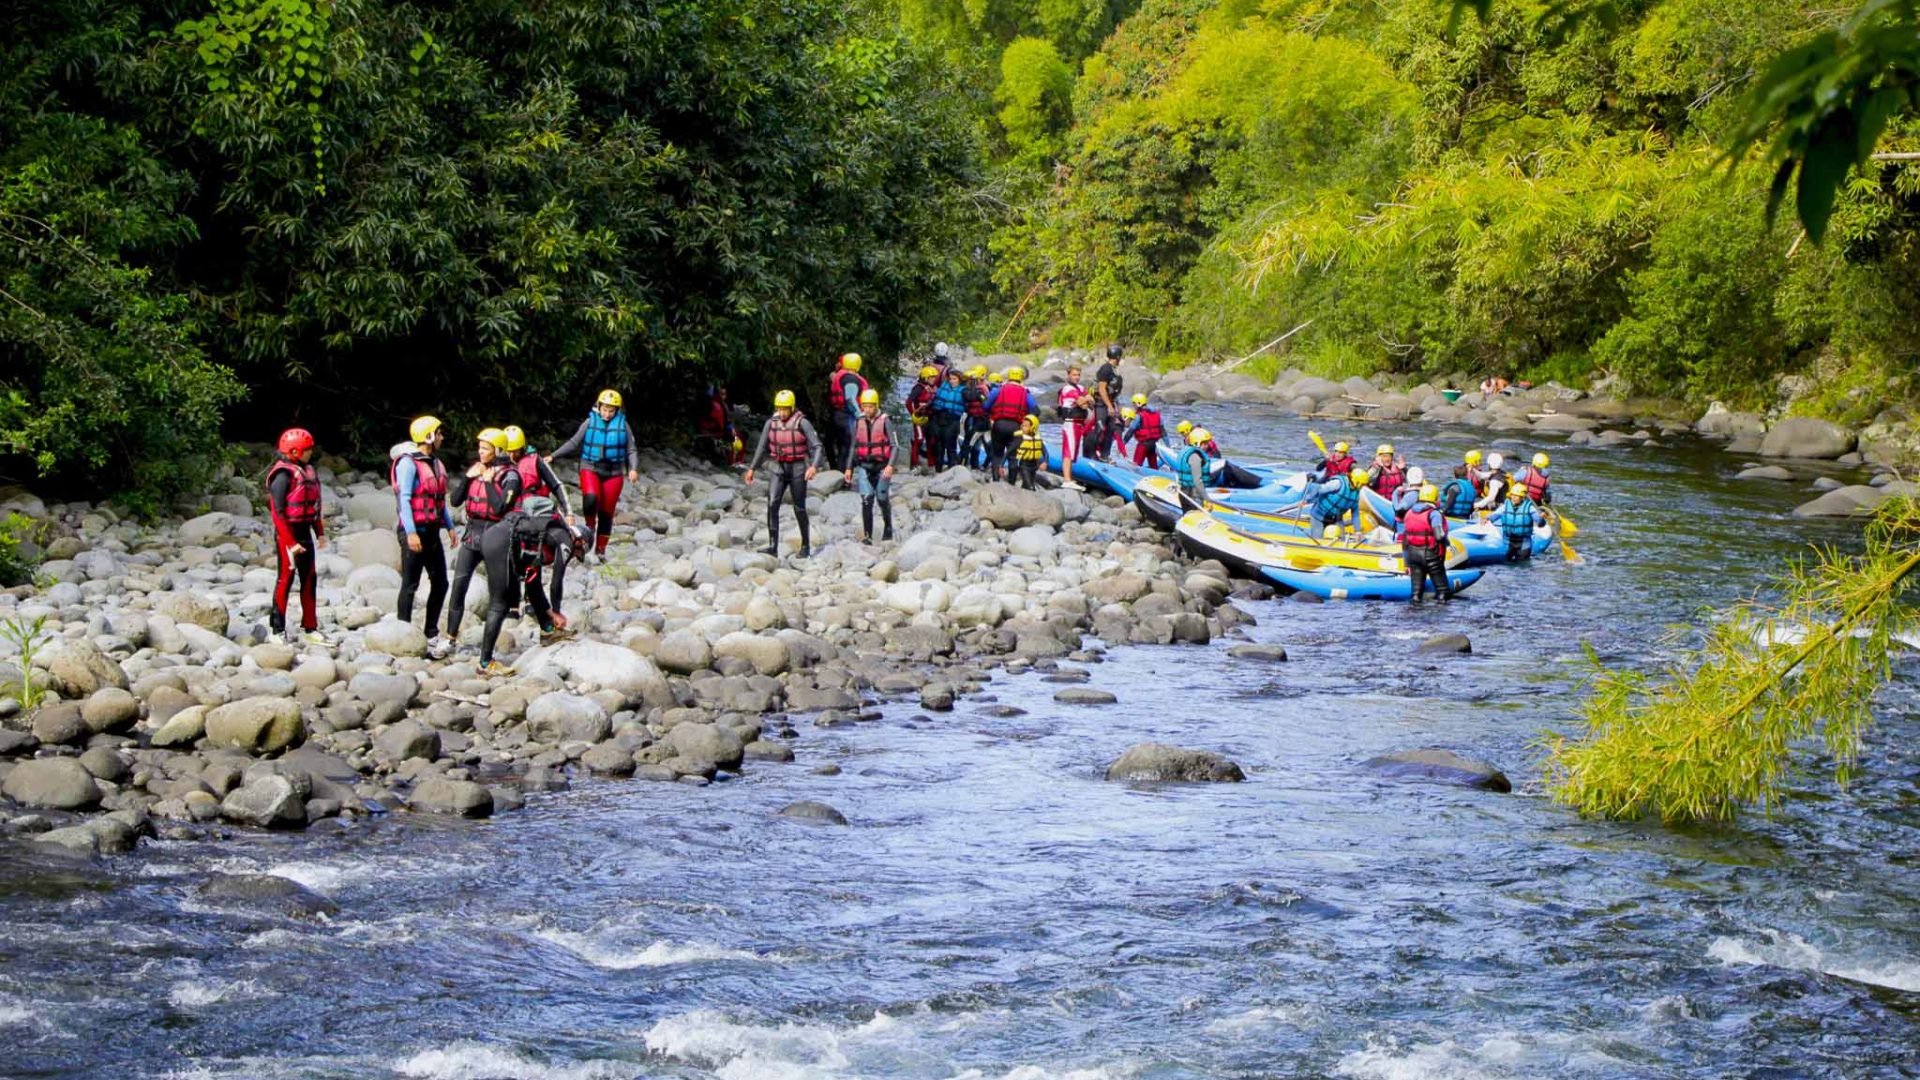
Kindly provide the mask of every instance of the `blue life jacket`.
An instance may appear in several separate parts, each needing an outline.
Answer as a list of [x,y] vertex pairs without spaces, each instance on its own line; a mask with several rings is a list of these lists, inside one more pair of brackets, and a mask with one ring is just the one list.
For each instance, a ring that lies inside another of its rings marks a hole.
[[1536,526],[1535,509],[1531,501],[1523,500],[1516,502],[1510,500],[1504,503],[1500,516],[1500,521],[1503,533],[1510,540],[1525,537],[1530,539]]
[[1355,508],[1358,503],[1359,495],[1350,478],[1342,476],[1340,480],[1341,486],[1338,491],[1321,495],[1316,501],[1314,508],[1315,516],[1324,521],[1336,520]]
[[934,395],[931,407],[932,411],[946,414],[959,415],[965,412],[964,394],[966,389],[964,385],[955,385],[948,383],[940,387]]
[[1188,489],[1204,489],[1210,472],[1209,460],[1202,447],[1188,446],[1178,456],[1176,469],[1181,485]]
[[1470,480],[1455,477],[1447,483],[1442,492],[1441,507],[1445,516],[1457,518],[1466,518],[1472,515],[1476,498],[1475,490]]
[[617,411],[611,421],[603,420],[597,409],[589,412],[588,423],[581,451],[581,461],[591,463],[625,463],[628,455],[628,427],[623,410]]

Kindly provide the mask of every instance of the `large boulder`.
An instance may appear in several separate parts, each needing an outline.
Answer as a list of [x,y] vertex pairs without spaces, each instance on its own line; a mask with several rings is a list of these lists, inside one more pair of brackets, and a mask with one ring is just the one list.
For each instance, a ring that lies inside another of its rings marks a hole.
[[1792,512],[1795,516],[1808,517],[1841,517],[1871,514],[1886,497],[1885,490],[1868,485],[1849,485],[1829,491],[1815,499],[1796,507]]
[[716,658],[734,658],[746,661],[761,675],[777,675],[787,670],[791,661],[787,644],[777,638],[741,631],[725,634],[714,643],[712,650]]
[[346,511],[349,518],[378,526],[384,525],[389,535],[397,520],[397,503],[394,495],[387,491],[377,490],[357,493],[346,500]]
[[1028,491],[1003,483],[990,483],[977,488],[971,502],[971,508],[976,516],[1003,529],[1017,529],[1029,526],[1042,525],[1056,529],[1066,521],[1065,509],[1058,500],[1036,491]]
[[[335,542],[334,552],[344,557],[357,568],[367,566],[383,566],[398,570],[401,554],[400,543],[393,530],[377,528],[343,537]],[[382,501],[390,512],[393,503],[384,495]]]
[[526,724],[530,737],[548,744],[575,742],[597,743],[607,738],[611,730],[610,720],[604,708],[592,698],[572,693],[556,691],[544,694],[532,701],[527,707]]
[[427,651],[428,643],[426,634],[410,622],[402,622],[395,618],[386,618],[366,628],[364,642],[368,650],[398,657],[423,657]]
[[190,745],[202,737],[204,733],[207,711],[206,706],[194,705],[180,710],[167,719],[150,737],[151,746],[164,748]]
[[306,726],[298,702],[285,697],[255,696],[214,708],[206,716],[205,735],[210,746],[238,749],[259,754],[273,753],[303,741],[306,734]]
[[709,723],[682,723],[669,730],[662,741],[680,757],[693,762],[708,763],[720,769],[738,770],[744,757],[745,741],[732,729]]
[[1014,530],[1008,538],[1008,550],[1012,555],[1050,561],[1056,557],[1058,543],[1054,530],[1044,525],[1031,525]]
[[579,640],[534,649],[523,655],[517,666],[522,674],[538,678],[553,678],[570,685],[588,685],[622,693],[633,699],[643,699],[651,706],[673,705],[671,691],[664,676],[654,662],[624,647],[602,642]]
[[21,762],[8,773],[0,792],[16,802],[26,806],[63,810],[80,810],[99,803],[101,794],[93,776],[78,760],[71,758],[43,758]]
[[235,518],[232,513],[216,510],[182,522],[178,531],[181,540],[188,545],[207,546],[232,537],[235,531]]
[[708,641],[700,635],[688,630],[675,630],[660,637],[654,649],[654,660],[659,666],[667,671],[683,675],[710,668],[713,660],[713,650]]
[[1420,749],[1383,755],[1365,761],[1364,767],[1396,779],[1423,780],[1471,787],[1505,793],[1511,791],[1511,785],[1507,777],[1495,767],[1483,761],[1467,758],[1451,751],[1439,749]]
[[1857,441],[1853,432],[1829,421],[1806,417],[1789,417],[1778,422],[1764,435],[1759,452],[1765,457],[1828,459],[1838,458],[1854,449]]
[[453,780],[442,777],[433,777],[421,782],[410,795],[408,803],[412,810],[463,817],[489,817],[495,809],[492,793],[484,785],[470,781]]
[[172,619],[178,624],[196,625],[216,634],[225,635],[230,617],[226,605],[216,598],[192,591],[175,591],[161,594],[152,607],[156,613]]
[[413,758],[424,758],[430,761],[440,757],[441,741],[439,732],[421,721],[406,719],[390,725],[377,736],[375,744],[381,756],[390,762],[401,762]]
[[1081,586],[1082,593],[1092,602],[1099,605],[1118,603],[1132,603],[1147,595],[1151,591],[1152,583],[1146,574],[1129,571],[1110,575],[1087,582]]
[[1109,766],[1105,778],[1114,781],[1155,782],[1239,782],[1246,778],[1237,764],[1217,753],[1181,748],[1159,743],[1144,743],[1131,747]]
[[776,816],[814,825],[847,826],[849,821],[842,813],[830,805],[812,800],[801,800],[789,804],[778,811]]
[[43,706],[33,716],[31,727],[33,737],[40,743],[50,745],[60,745],[80,742],[90,733],[82,716],[79,705],[71,702],[58,702]]
[[1723,438],[1731,438],[1743,435],[1759,436],[1765,433],[1765,421],[1758,413],[1730,411],[1722,403],[1715,401],[1694,425],[1695,431],[1704,436]]
[[264,874],[215,874],[195,889],[198,899],[216,904],[271,908],[288,916],[308,918],[338,914],[338,906],[332,900],[288,878]]
[[276,774],[260,775],[228,794],[221,804],[221,815],[227,819],[264,828],[304,825],[306,821],[305,804],[306,792],[301,790],[301,784],[292,777]]
[[408,705],[419,691],[419,685],[412,676],[384,673],[370,670],[356,673],[348,684],[348,691],[352,696],[370,704],[378,705],[391,702],[403,706]]
[[126,731],[139,717],[139,702],[129,690],[110,686],[96,691],[85,700],[81,707],[82,720],[91,733],[109,733]]
[[127,688],[129,684],[126,674],[116,662],[106,656],[90,639],[63,639],[49,650],[47,668],[50,680],[63,697],[75,699],[88,697],[103,687]]

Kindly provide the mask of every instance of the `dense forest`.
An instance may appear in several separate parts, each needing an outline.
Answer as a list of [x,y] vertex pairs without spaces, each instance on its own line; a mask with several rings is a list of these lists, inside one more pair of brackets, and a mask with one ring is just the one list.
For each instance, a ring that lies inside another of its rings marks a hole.
[[0,477],[122,493],[141,509],[193,488],[227,443],[304,422],[335,451],[378,451],[414,412],[560,428],[605,384],[626,388],[642,424],[678,425],[711,382],[755,400],[777,383],[811,395],[837,351],[891,356],[949,334],[1000,352],[1119,339],[1162,362],[1241,356],[1304,324],[1253,370],[1490,372],[1763,405],[1783,372],[1810,375],[1801,408],[1853,419],[1905,396],[1915,360],[1917,165],[1897,156],[1914,138],[1920,47],[1915,0],[1869,0],[1855,10],[1787,0],[954,0],[374,3],[369,0],[23,0],[8,7],[0,67]]

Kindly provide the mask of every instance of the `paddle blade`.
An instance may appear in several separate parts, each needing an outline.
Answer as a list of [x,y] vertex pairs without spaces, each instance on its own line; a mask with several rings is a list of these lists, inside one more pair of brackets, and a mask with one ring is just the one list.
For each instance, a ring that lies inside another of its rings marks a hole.
[[1584,559],[1567,543],[1563,534],[1560,540],[1560,547],[1564,559],[1567,563],[1577,565],[1584,564]]
[[1321,454],[1323,458],[1330,457],[1327,447],[1323,439],[1317,432],[1309,431],[1310,438],[1318,450]]
[[1566,537],[1578,535],[1579,530],[1575,523],[1563,513],[1555,512],[1559,521],[1561,536]]

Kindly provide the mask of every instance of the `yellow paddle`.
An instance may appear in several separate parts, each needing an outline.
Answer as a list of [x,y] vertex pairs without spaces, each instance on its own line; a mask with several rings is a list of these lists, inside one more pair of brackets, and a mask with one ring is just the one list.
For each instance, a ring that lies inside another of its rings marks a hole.
[[1572,533],[1569,523],[1562,514],[1549,508],[1547,512],[1555,526],[1555,530],[1564,559],[1568,563],[1577,565],[1584,564],[1584,559],[1567,542],[1566,537]]
[[1321,436],[1316,432],[1310,430],[1308,433],[1311,440],[1322,455],[1323,459],[1330,457],[1328,449]]
[[1558,519],[1564,536],[1573,536],[1578,534],[1578,528],[1572,520],[1564,515],[1556,511],[1555,515]]

